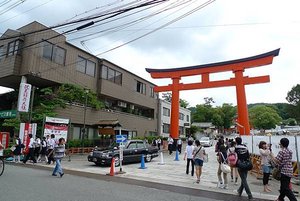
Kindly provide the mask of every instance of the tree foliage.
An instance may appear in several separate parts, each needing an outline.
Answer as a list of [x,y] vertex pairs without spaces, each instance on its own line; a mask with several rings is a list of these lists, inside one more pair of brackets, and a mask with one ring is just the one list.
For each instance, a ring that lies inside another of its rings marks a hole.
[[[38,132],[41,132],[42,123],[45,116],[49,116],[54,117],[57,115],[55,109],[61,108],[65,108],[67,104],[71,104],[73,103],[85,105],[85,96],[87,96],[87,106],[92,107],[96,109],[101,109],[104,105],[97,97],[95,93],[89,91],[88,93],[82,88],[74,85],[68,84],[64,84],[58,87],[50,87],[38,89],[35,92],[32,115],[32,122],[38,123]],[[29,117],[28,113],[20,113],[18,118],[10,119],[5,119],[3,125],[3,126],[12,127],[17,131],[21,122],[29,122]],[[19,92],[15,91],[14,94]]]
[[289,103],[291,104],[288,109],[291,114],[291,117],[294,117],[299,123],[300,121],[300,84],[295,85],[297,86],[292,87],[292,88],[288,93],[286,98]]
[[[172,101],[172,93],[168,92],[162,94],[162,99],[166,101],[171,103]],[[188,101],[184,100],[185,99],[180,99],[179,101],[180,107],[187,108],[189,105]]]
[[269,129],[274,128],[281,123],[282,119],[274,108],[263,105],[258,105],[249,109],[249,113],[250,121],[251,125],[258,129]]

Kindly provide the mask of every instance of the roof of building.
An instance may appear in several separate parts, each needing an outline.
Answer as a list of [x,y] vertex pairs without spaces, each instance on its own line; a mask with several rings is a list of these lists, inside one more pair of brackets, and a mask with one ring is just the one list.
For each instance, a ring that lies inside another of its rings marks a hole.
[[191,66],[186,67],[172,68],[158,69],[154,69],[146,68],[146,71],[150,73],[155,72],[171,72],[182,71],[207,68],[234,64],[250,61],[260,59],[267,57],[272,56],[274,57],[279,55],[279,53],[280,49],[278,49],[265,53],[250,57],[234,60],[225,61],[221,62],[207,64]]
[[99,120],[97,124],[94,125],[97,125],[99,127],[104,127],[102,128],[107,127],[121,127],[121,126],[118,120]]

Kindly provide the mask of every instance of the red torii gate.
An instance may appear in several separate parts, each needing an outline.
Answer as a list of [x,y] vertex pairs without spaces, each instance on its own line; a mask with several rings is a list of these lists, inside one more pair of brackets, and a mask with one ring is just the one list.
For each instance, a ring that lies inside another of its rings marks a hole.
[[[158,86],[154,87],[154,92],[161,92],[170,91],[172,92],[171,115],[171,126],[170,133],[173,139],[178,139],[179,127],[179,91],[184,90],[188,90],[208,88],[235,86],[236,88],[237,101],[238,115],[237,122],[239,133],[242,135],[250,135],[250,130],[246,97],[245,89],[245,85],[270,82],[270,78],[269,75],[254,77],[243,76],[243,73],[246,68],[260,67],[260,66],[272,64],[273,60],[273,57],[278,56],[280,49],[279,49],[262,54],[246,58],[235,60],[187,67],[164,69],[154,69],[146,68],[146,71],[150,73],[152,78],[171,78],[173,83],[166,86]],[[232,71],[236,77],[226,80],[210,81],[209,76],[212,73],[226,72],[227,71]],[[189,84],[180,83],[180,78],[187,76],[193,76],[195,75],[201,75],[201,82],[197,83],[187,83]]]

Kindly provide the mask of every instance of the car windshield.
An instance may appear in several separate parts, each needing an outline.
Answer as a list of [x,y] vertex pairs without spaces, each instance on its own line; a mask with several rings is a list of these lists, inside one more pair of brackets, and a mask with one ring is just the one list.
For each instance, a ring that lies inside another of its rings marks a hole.
[[202,141],[209,141],[209,138],[207,137],[203,137],[199,140]]

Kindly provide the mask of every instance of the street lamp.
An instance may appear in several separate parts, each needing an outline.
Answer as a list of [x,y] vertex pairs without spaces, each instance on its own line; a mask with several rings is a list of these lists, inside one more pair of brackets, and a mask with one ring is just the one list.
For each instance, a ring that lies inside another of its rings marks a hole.
[[86,115],[87,103],[89,90],[87,89],[85,89],[85,99],[84,110],[83,123],[83,127],[81,136],[82,142],[82,154],[83,152],[83,148],[84,144],[83,142],[86,131]]

